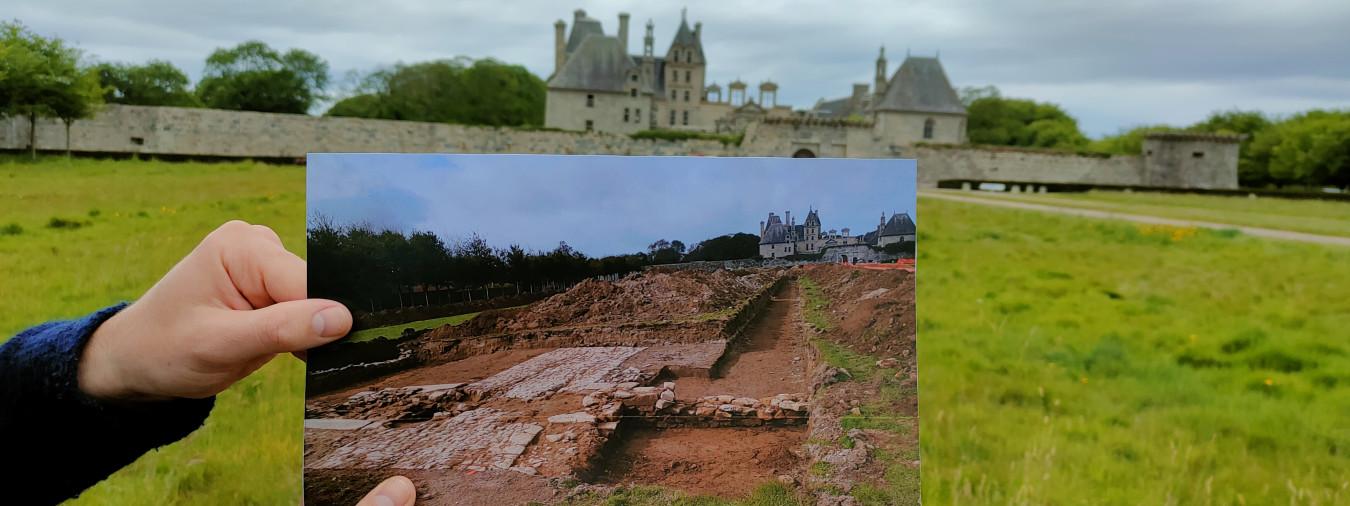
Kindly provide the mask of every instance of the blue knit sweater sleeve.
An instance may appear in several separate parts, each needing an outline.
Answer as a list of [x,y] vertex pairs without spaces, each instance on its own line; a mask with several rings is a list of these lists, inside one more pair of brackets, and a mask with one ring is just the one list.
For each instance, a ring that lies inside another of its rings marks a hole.
[[152,449],[179,440],[201,426],[213,406],[214,398],[118,404],[100,402],[83,394],[78,387],[77,372],[82,349],[96,328],[127,305],[121,303],[75,320],[48,322],[23,331],[0,346],[0,442],[0,454],[10,456],[8,470],[0,475],[7,504],[52,504],[75,496]]

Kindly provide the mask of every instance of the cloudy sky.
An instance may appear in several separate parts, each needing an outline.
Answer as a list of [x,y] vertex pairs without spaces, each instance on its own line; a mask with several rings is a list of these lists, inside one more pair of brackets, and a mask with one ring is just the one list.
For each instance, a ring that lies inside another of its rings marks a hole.
[[789,210],[800,224],[811,205],[820,210],[823,230],[849,228],[856,235],[875,229],[882,213],[907,212],[922,224],[915,212],[915,167],[911,160],[480,155],[312,154],[308,162],[307,202],[310,218],[322,215],[338,224],[361,223],[403,231],[430,230],[449,242],[478,234],[496,248],[515,243],[532,250],[552,250],[561,240],[591,256],[638,252],[657,239],[680,240],[691,246],[704,239],[739,232],[758,234],[759,224],[771,210],[781,216]]
[[[1211,111],[1236,107],[1284,114],[1313,107],[1350,107],[1350,0],[1155,0],[1079,1],[915,0],[838,1],[692,0],[686,3],[691,21],[703,21],[710,80],[725,82],[737,78],[753,83],[770,78],[780,84],[780,101],[803,109],[822,97],[847,96],[852,82],[870,82],[878,46],[887,46],[893,72],[907,50],[917,55],[940,55],[954,86],[996,85],[1007,95],[1061,103],[1091,136],[1097,136],[1140,124],[1195,122]],[[680,2],[572,1],[459,2],[444,0],[228,0],[121,0],[8,0],[0,16],[19,19],[41,34],[64,36],[103,60],[168,59],[196,78],[210,50],[255,38],[281,48],[301,47],[328,59],[336,77],[399,61],[410,62],[457,56],[490,57],[521,64],[543,77],[552,71],[552,22],[569,19],[577,6],[604,22],[607,34],[617,31],[616,13],[627,10],[633,17],[630,47],[641,47],[641,24],[654,20],[658,52],[664,53],[679,22]]]

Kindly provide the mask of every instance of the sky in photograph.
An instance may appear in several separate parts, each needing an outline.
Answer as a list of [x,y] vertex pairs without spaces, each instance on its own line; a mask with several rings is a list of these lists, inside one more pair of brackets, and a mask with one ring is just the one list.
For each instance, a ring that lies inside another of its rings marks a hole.
[[1350,95],[1350,0],[1145,0],[1114,2],[946,0],[802,1],[721,0],[714,2],[654,2],[521,0],[512,2],[317,0],[122,0],[9,0],[1,17],[19,19],[39,33],[63,37],[103,60],[140,62],[154,58],[169,60],[197,79],[211,50],[255,38],[279,48],[299,47],[315,52],[330,62],[335,79],[398,62],[413,62],[461,56],[490,57],[523,65],[545,79],[553,70],[553,22],[561,18],[570,24],[575,7],[602,21],[607,34],[617,33],[617,12],[632,14],[629,48],[640,51],[643,23],[654,21],[657,53],[667,50],[685,6],[691,22],[703,21],[709,80],[724,83],[738,78],[753,84],[770,79],[780,84],[780,103],[808,109],[817,99],[846,96],[853,82],[871,82],[878,46],[886,45],[892,73],[906,54],[939,55],[954,86],[996,85],[1006,95],[1059,103],[1079,120],[1084,131],[1094,137],[1141,124],[1189,124],[1216,110],[1243,108],[1283,114],[1314,108],[1347,107]]
[[818,209],[824,230],[849,228],[856,236],[875,229],[883,213],[907,212],[922,226],[915,212],[915,165],[910,160],[476,155],[311,154],[307,174],[308,212],[312,220],[319,215],[338,225],[365,224],[378,229],[435,232],[449,243],[478,234],[496,248],[516,243],[530,250],[550,250],[563,241],[588,255],[599,256],[637,252],[658,239],[681,240],[691,247],[703,239],[739,232],[758,234],[759,223],[772,211],[782,217],[787,210],[802,224],[810,206]]

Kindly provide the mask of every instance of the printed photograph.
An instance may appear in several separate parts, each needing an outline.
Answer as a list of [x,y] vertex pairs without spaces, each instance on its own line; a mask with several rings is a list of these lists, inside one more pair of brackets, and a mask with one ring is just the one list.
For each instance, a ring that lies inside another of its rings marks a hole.
[[919,504],[918,376],[915,303],[916,169],[914,160],[483,155],[311,154],[307,166],[307,242],[309,295],[343,302],[356,321],[348,337],[308,352],[304,434],[304,500],[313,504],[353,504],[384,478],[400,474],[414,480],[419,504],[619,504],[665,502],[719,504]]

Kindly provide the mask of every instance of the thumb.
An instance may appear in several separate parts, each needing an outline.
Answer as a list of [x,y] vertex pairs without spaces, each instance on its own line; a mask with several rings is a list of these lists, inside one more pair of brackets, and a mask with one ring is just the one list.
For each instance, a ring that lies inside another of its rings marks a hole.
[[401,476],[394,476],[385,480],[372,490],[359,502],[356,506],[411,506],[415,505],[416,493],[415,486],[408,478]]
[[274,354],[302,351],[330,342],[346,334],[352,326],[352,316],[348,309],[338,302],[322,299],[304,299],[273,304],[260,309],[231,312],[233,339],[227,340],[237,344],[228,352],[241,361]]

